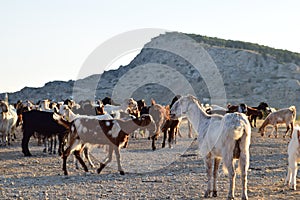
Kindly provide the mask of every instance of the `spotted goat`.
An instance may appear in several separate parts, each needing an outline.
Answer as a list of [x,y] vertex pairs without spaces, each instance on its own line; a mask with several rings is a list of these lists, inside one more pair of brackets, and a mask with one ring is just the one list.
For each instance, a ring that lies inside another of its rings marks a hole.
[[97,170],[97,173],[100,173],[107,164],[111,162],[113,153],[114,151],[116,156],[118,166],[118,170],[122,176],[125,174],[121,166],[120,159],[120,149],[128,140],[130,132],[131,133],[140,127],[147,127],[151,133],[154,133],[156,129],[156,126],[151,115],[143,115],[139,118],[126,120],[116,119],[106,120],[102,120],[83,118],[78,118],[74,119],[71,123],[63,120],[61,116],[57,115],[54,115],[54,119],[64,126],[70,131],[68,141],[68,148],[64,151],[62,156],[63,160],[63,170],[65,175],[68,175],[66,164],[67,159],[69,155],[73,152],[75,156],[84,169],[84,171],[88,172],[88,169],[84,162],[80,156],[80,152],[84,149],[85,144],[100,145],[108,145],[108,154],[104,161]]

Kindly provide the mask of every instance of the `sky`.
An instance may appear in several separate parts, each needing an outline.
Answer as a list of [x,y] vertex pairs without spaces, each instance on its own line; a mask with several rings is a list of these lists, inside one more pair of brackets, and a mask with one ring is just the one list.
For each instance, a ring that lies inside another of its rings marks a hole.
[[[92,52],[103,43],[120,34],[137,29],[154,28],[187,33],[192,33],[225,39],[237,40],[256,43],[280,49],[285,49],[300,53],[300,0],[254,0],[250,1],[240,0],[157,0],[146,1],[136,0],[117,1],[89,0],[85,1],[79,0],[56,0],[48,1],[26,0],[0,0],[0,67],[1,71],[0,86],[0,92],[14,92],[26,87],[41,87],[47,82],[57,80],[66,81],[81,78],[79,74],[81,67]],[[121,64],[126,65],[138,52],[139,50],[113,60],[114,65],[109,65],[112,69]],[[106,66],[101,69],[107,69],[110,67]]]

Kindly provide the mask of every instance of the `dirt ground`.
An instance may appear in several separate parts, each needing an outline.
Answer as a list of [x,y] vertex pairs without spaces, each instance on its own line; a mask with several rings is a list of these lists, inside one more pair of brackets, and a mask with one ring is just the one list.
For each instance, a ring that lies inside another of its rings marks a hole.
[[[156,143],[159,147],[158,151],[152,153],[150,141],[143,138],[130,140],[128,148],[121,151],[121,162],[126,174],[122,177],[115,168],[115,161],[100,174],[96,174],[96,169],[90,169],[90,173],[84,173],[82,169],[76,170],[73,163],[73,158],[68,159],[69,176],[64,176],[62,170],[62,159],[57,155],[50,155],[42,152],[43,147],[37,145],[37,141],[31,137],[30,150],[33,155],[32,157],[24,157],[21,151],[20,141],[23,136],[19,132],[17,140],[10,147],[0,147],[0,199],[100,199],[202,199],[206,188],[206,176],[204,162],[198,155],[197,142],[187,138],[186,125],[181,126],[182,138],[178,138],[178,144],[172,149],[161,149],[161,139]],[[257,128],[252,129],[252,136],[250,150],[251,159],[248,180],[248,191],[249,199],[300,199],[300,183],[298,178],[299,189],[294,191],[283,185],[287,170],[287,149],[289,138],[283,138],[284,127],[282,127],[278,138],[261,137],[257,132]],[[228,191],[228,177],[220,170],[218,185],[218,199],[225,199]],[[98,165],[105,153],[102,149],[92,150],[92,160]],[[237,199],[241,199],[241,183],[240,176],[237,176],[235,194]]]

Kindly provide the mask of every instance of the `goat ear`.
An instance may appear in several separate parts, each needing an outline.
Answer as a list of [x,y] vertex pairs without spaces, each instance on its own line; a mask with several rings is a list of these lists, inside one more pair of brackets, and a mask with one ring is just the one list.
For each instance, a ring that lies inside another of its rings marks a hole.
[[5,103],[3,103],[2,106],[2,112],[6,113],[7,111],[8,113],[8,105]]
[[151,105],[155,105],[156,103],[154,99],[151,99]]

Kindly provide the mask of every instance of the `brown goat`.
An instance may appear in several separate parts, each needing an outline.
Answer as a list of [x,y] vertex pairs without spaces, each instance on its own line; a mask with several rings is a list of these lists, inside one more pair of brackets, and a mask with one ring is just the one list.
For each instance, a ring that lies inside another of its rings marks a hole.
[[265,120],[259,129],[259,133],[261,133],[261,136],[264,136],[265,131],[265,127],[270,124],[271,126],[272,124],[275,129],[275,137],[277,137],[277,130],[278,132],[277,124],[286,124],[287,129],[284,137],[287,136],[291,124],[291,132],[290,137],[292,137],[296,115],[296,108],[295,106],[291,106],[288,108],[281,109],[275,112],[270,113]]

